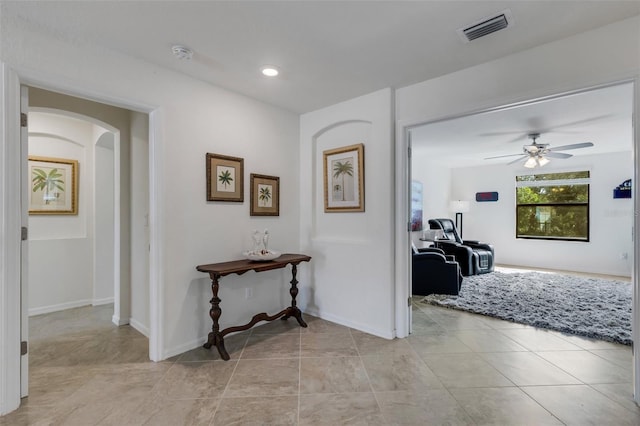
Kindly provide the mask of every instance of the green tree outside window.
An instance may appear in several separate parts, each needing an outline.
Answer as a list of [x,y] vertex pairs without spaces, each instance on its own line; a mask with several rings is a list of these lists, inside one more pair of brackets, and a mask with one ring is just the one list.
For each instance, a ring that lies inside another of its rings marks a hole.
[[589,171],[556,173],[520,176],[516,178],[516,182],[530,182],[532,186],[520,186],[516,188],[516,237],[521,238],[555,239],[588,241],[589,235]]

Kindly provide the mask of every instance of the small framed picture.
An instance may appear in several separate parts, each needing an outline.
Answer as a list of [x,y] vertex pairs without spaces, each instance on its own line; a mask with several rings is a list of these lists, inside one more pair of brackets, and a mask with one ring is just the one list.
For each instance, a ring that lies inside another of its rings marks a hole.
[[28,156],[28,170],[30,182],[29,201],[29,215],[78,215],[78,161],[69,159]]
[[328,150],[323,152],[324,164],[324,212],[361,212],[365,211],[364,197],[364,144],[357,144],[336,149]]
[[236,157],[227,156],[216,154],[206,153],[206,177],[207,201],[217,201],[240,202],[244,202],[244,187],[243,183],[244,169],[244,159]]
[[256,174],[250,174],[250,181],[251,194],[250,199],[250,216],[279,216],[279,177]]

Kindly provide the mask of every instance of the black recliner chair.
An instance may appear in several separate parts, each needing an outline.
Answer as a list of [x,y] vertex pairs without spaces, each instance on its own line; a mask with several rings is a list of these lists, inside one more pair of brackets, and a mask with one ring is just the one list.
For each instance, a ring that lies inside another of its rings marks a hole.
[[430,219],[428,222],[431,229],[442,230],[445,238],[435,242],[436,247],[442,249],[446,254],[453,255],[460,266],[463,276],[482,274],[494,271],[494,249],[492,245],[474,240],[462,240],[459,235],[453,221],[447,218],[441,218],[437,219]]
[[442,294],[458,295],[463,279],[458,263],[453,260],[451,256],[446,256],[441,249],[433,248],[423,248],[412,254],[412,294],[417,295]]

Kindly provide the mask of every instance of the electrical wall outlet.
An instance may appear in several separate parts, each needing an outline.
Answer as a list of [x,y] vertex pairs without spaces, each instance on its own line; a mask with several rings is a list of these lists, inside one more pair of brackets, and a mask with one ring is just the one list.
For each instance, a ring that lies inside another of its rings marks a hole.
[[245,288],[245,298],[248,299],[252,298],[253,296],[253,288],[249,287],[247,288]]

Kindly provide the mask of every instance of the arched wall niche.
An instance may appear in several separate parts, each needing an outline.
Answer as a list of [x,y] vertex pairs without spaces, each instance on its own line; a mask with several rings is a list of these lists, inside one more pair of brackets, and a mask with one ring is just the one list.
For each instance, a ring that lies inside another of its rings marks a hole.
[[68,111],[51,108],[32,107],[29,111],[29,156],[60,158],[78,161],[78,213],[74,215],[29,215],[30,236],[29,249],[29,314],[33,315],[81,306],[113,303],[117,285],[116,262],[115,214],[116,202],[116,152],[119,148],[119,130],[94,118]]

